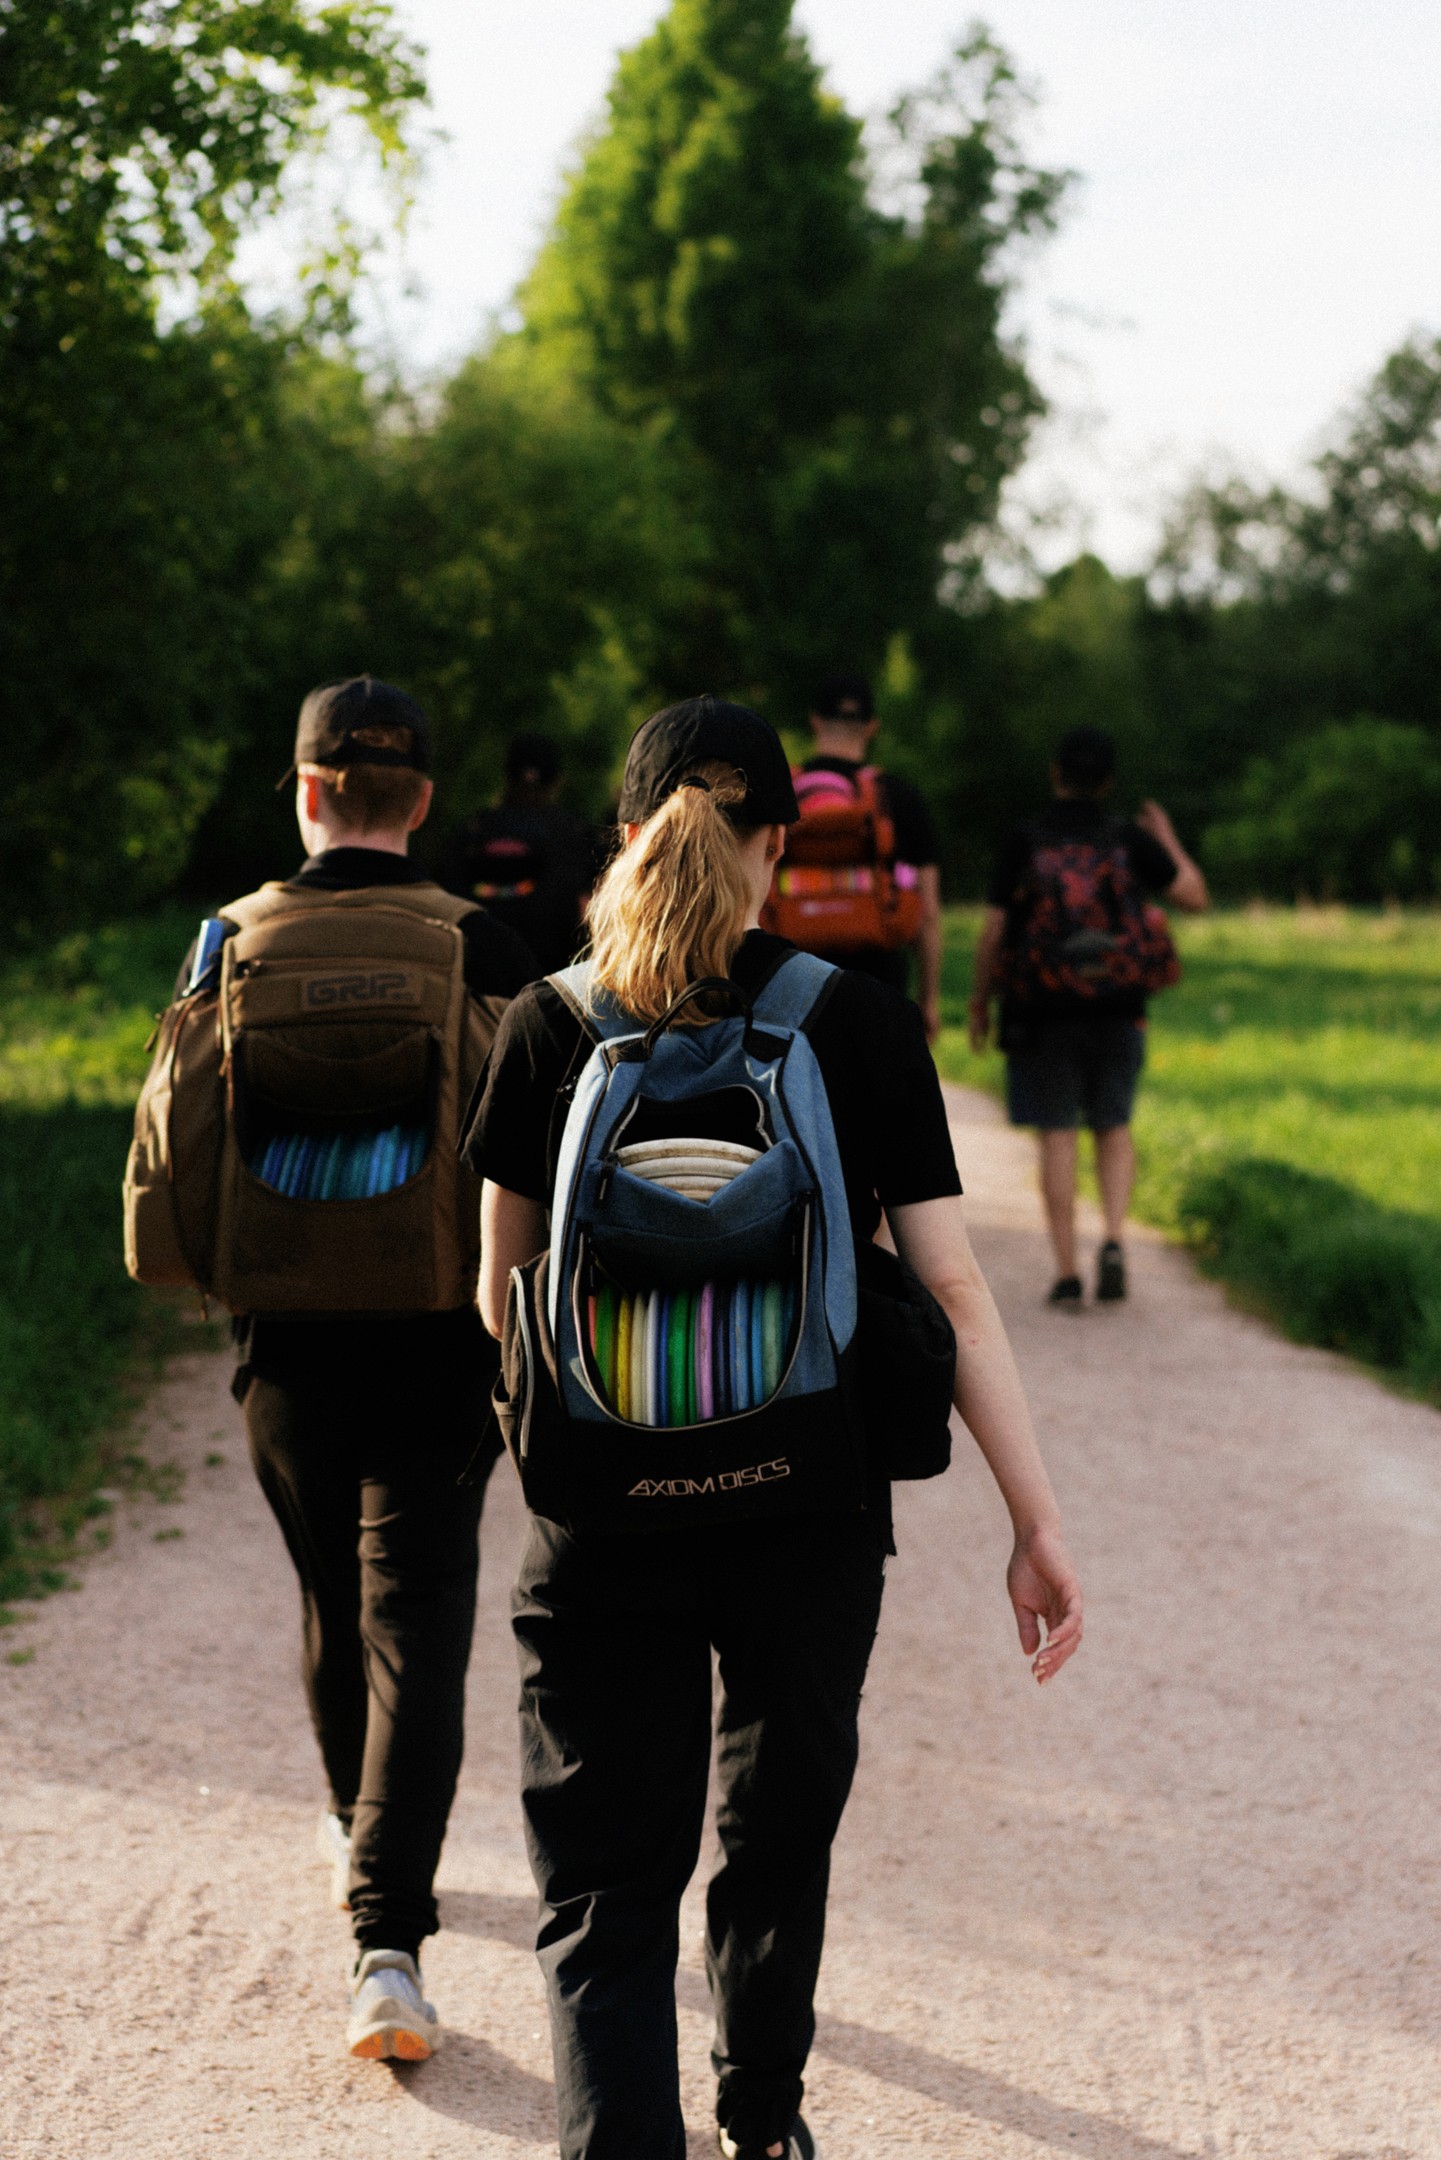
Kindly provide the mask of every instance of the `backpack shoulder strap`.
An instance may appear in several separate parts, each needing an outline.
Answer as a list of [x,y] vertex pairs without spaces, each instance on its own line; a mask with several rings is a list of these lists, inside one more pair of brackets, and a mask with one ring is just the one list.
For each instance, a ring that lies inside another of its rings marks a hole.
[[254,892],[226,905],[221,911],[225,919],[236,923],[243,931],[280,915],[339,910],[362,910],[376,906],[395,907],[458,927],[466,918],[481,911],[477,903],[454,895],[430,880],[412,885],[379,885],[337,889],[299,887],[272,880]]
[[837,984],[842,970],[815,955],[797,950],[784,955],[751,1003],[756,1023],[790,1028],[803,1033],[812,1025]]
[[273,916],[293,912],[294,897],[280,881],[269,881],[259,889],[225,905],[220,911],[223,920],[235,923],[240,930],[249,929]]
[[860,791],[857,779],[829,768],[812,769],[803,766],[792,769],[793,784],[803,812],[809,797],[834,797],[845,791],[854,800],[859,799]]
[[626,1013],[607,992],[594,988],[591,962],[582,961],[544,978],[562,999],[593,1045],[642,1032],[634,1017]]
[[371,904],[384,903],[408,907],[431,918],[459,926],[470,916],[484,912],[482,906],[474,900],[457,896],[432,880],[412,886],[373,887],[357,889],[371,895]]

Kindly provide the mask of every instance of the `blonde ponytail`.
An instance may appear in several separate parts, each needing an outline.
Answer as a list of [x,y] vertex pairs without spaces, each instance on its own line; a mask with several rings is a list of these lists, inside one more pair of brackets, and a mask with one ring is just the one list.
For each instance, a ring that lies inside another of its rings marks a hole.
[[[755,897],[741,850],[748,833],[732,824],[725,811],[746,798],[745,777],[728,765],[704,761],[672,792],[605,872],[589,906],[593,979],[629,1013],[646,1022],[659,1018],[688,986],[707,976],[728,976]],[[692,1005],[682,1017],[690,1025],[703,1021],[706,1013]]]

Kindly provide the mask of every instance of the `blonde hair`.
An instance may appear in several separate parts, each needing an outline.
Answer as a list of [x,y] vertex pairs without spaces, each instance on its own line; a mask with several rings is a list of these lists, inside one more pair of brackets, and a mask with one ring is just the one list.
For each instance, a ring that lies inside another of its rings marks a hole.
[[[742,850],[754,828],[736,828],[725,811],[745,799],[745,777],[728,764],[699,762],[611,863],[594,893],[589,910],[593,980],[634,1017],[648,1022],[659,1018],[685,989],[706,976],[728,977],[755,898]],[[702,1024],[708,1015],[698,1000],[679,1017],[686,1024]]]
[[[422,797],[427,775],[411,767],[361,763],[339,767],[305,766],[320,782],[322,794],[335,819],[349,829],[363,834],[406,827]],[[371,723],[349,729],[351,738],[370,747],[409,753],[413,745],[413,732],[406,726]]]

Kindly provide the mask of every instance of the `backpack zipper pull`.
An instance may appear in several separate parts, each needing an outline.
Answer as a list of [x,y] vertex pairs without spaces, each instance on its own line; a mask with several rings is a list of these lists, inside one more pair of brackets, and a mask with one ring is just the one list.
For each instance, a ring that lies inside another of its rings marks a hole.
[[603,1159],[596,1191],[596,1202],[601,1205],[605,1200],[609,1190],[617,1164],[616,1157],[608,1153]]

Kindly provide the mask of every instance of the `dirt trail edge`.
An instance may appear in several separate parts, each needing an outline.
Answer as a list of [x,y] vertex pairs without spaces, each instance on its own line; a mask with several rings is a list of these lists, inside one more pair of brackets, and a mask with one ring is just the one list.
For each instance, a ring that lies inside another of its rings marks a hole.
[[[1434,1804],[1441,1731],[1424,1593],[1441,1561],[1441,1418],[1231,1312],[1174,1251],[1133,1241],[1134,1302],[1123,1310],[1051,1313],[1028,1148],[978,1095],[950,1093],[976,1238],[1014,1335],[1087,1582],[1091,1614],[1083,1659],[1043,1694],[1028,1683],[1003,1601],[1004,1520],[969,1449],[947,1480],[900,1491],[899,1544],[865,1714],[862,1772],[839,1844],[809,2110],[829,2160],[884,2154],[1008,2160],[1054,2152],[1099,2160],[1435,2160],[1441,2153],[1441,1812]],[[436,2061],[412,2070],[352,2063],[341,2053],[345,1933],[310,1847],[320,1794],[296,1677],[296,1598],[287,1562],[252,1480],[220,1357],[181,1361],[151,1407],[149,1450],[188,1472],[179,1505],[127,1504],[114,1547],[17,1637],[36,1657],[0,1672],[0,1832],[5,2008],[0,2046],[0,2150],[8,2159],[509,2160],[551,2152],[549,2064],[516,1805],[508,1583],[523,1519],[511,1478],[498,1471],[487,1513],[466,1770],[442,1869],[444,1929],[425,1964],[449,2037]],[[693,2156],[710,2152],[699,1902],[691,1892],[679,1993]]]

